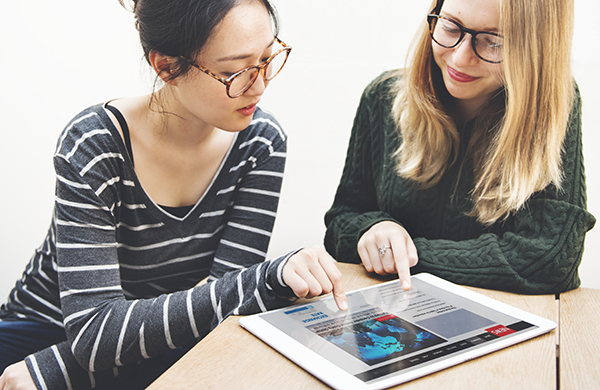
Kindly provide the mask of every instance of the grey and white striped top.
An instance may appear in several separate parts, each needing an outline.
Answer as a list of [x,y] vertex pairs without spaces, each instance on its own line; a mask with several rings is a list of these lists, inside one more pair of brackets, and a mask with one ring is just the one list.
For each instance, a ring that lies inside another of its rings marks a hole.
[[[55,210],[47,237],[37,250],[0,313],[2,319],[25,318],[64,326],[69,341],[28,356],[26,362],[39,388],[91,388],[128,366],[178,347],[189,346],[204,336],[229,314],[247,314],[277,307],[288,301],[280,297],[292,293],[281,280],[281,269],[289,255],[268,262],[264,262],[276,214],[286,155],[286,136],[272,116],[258,108],[249,127],[237,134],[219,170],[204,195],[184,218],[171,215],[153,202],[140,185],[120,134],[100,104],[78,114],[60,135],[54,159],[56,179]],[[194,288],[205,276],[210,276],[210,284]]]

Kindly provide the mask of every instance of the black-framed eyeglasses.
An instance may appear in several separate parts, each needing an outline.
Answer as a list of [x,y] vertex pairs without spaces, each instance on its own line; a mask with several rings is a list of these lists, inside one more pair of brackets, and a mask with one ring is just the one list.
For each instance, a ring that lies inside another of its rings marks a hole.
[[481,31],[475,31],[464,27],[457,22],[449,18],[435,14],[430,13],[427,17],[431,38],[439,45],[446,48],[452,48],[457,46],[463,39],[467,33],[472,36],[471,45],[474,52],[481,60],[495,64],[503,62],[503,36],[497,33]]
[[271,80],[277,76],[285,64],[293,47],[287,45],[275,36],[275,41],[282,47],[276,51],[265,61],[258,65],[248,67],[236,72],[232,75],[226,78],[222,77],[210,70],[185,57],[179,56],[204,73],[212,77],[226,86],[227,95],[231,98],[236,98],[240,96],[250,89],[255,82],[260,73],[266,82]]

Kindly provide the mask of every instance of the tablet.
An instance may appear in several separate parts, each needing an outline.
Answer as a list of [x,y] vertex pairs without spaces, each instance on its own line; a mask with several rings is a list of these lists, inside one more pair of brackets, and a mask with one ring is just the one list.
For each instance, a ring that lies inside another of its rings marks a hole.
[[557,326],[553,321],[528,313],[429,274],[412,275],[412,289],[404,291],[397,280],[347,293],[348,311],[340,311],[331,296],[294,306],[240,318],[239,322],[243,327],[304,369],[335,389],[381,389],[403,383],[461,363],[551,331]]

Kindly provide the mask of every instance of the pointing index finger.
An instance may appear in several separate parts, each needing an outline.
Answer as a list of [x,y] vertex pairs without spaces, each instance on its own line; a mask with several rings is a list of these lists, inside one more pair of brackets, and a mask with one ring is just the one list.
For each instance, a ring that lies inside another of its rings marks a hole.
[[401,283],[402,289],[406,291],[411,288],[411,284],[410,263],[408,257],[408,249],[404,240],[398,238],[390,240],[391,246],[395,264],[399,279]]
[[333,287],[332,294],[337,305],[340,310],[344,311],[348,309],[347,299],[343,285],[342,279],[342,275],[338,268],[333,260],[329,261],[324,261],[321,263],[323,268],[332,284]]

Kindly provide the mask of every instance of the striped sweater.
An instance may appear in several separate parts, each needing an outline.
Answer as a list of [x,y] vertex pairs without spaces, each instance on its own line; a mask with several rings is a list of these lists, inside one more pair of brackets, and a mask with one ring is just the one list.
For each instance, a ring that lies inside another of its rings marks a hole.
[[339,261],[361,263],[356,248],[359,239],[370,227],[381,221],[394,221],[405,227],[411,236],[418,251],[419,262],[410,272],[429,272],[459,284],[531,294],[558,293],[579,287],[578,267],[582,258],[585,234],[594,226],[595,218],[586,210],[586,191],[582,149],[581,100],[577,89],[563,148],[562,161],[563,179],[562,188],[558,189],[551,185],[531,197],[523,208],[514,213],[505,221],[486,226],[466,214],[474,207],[470,196],[474,181],[473,169],[464,153],[469,140],[469,126],[461,131],[460,157],[448,170],[438,184],[426,189],[420,189],[411,181],[398,176],[394,154],[402,141],[391,111],[394,97],[392,92],[398,79],[397,72],[385,72],[366,88],[356,115],[349,144],[346,162],[333,204],[325,217],[327,228],[325,243],[327,250]]
[[[175,217],[153,202],[140,185],[120,134],[100,104],[78,114],[60,135],[54,159],[56,179],[55,207],[51,225],[45,240],[37,250],[0,313],[0,319],[24,318],[65,327],[68,341],[28,356],[26,362],[38,388],[89,388],[100,384],[139,362],[178,347],[187,347],[203,337],[229,314],[247,314],[282,306],[292,291],[282,282],[281,271],[288,256],[264,263],[276,214],[286,155],[286,136],[272,116],[257,108],[250,127],[237,134],[223,162],[205,194],[184,218]],[[208,276],[211,283],[197,287],[198,282]]]

